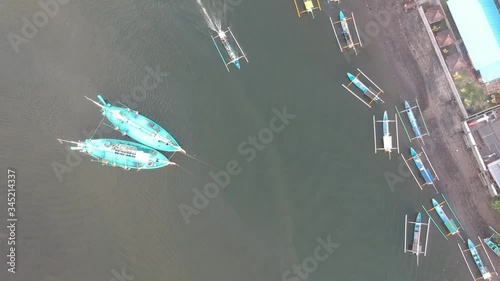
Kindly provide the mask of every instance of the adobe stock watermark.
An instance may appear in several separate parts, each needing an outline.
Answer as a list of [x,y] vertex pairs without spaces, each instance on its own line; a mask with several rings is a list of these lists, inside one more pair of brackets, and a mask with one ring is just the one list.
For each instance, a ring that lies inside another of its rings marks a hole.
[[402,183],[406,181],[406,178],[410,177],[411,173],[406,165],[404,161],[401,157],[398,157],[398,158],[400,162],[398,166],[397,174],[389,171],[384,172],[384,177],[386,181],[387,184],[393,193],[395,191],[395,187],[398,183]]
[[115,269],[111,270],[111,272],[114,277],[109,280],[111,281],[130,281],[135,279],[135,276],[127,274],[125,271],[125,270],[124,266],[121,270],[121,272],[116,271]]
[[[121,96],[119,100],[112,102],[115,105],[119,103],[123,103],[132,108],[137,107],[139,103],[145,100],[150,92],[158,88],[159,85],[168,78],[169,73],[162,71],[159,65],[157,65],[155,70],[149,66],[146,66],[145,69],[147,73],[142,80],[140,85],[134,87],[129,94]],[[73,171],[73,169],[80,165],[83,159],[81,155],[77,152],[69,149],[65,159],[65,164],[55,161],[51,163],[51,165],[60,183],[63,181],[63,175]],[[92,137],[97,138],[102,138],[106,135],[111,134],[114,130],[106,126],[100,126],[98,130],[92,129],[84,129],[80,132],[88,139]],[[96,106],[95,110],[99,110]]]
[[312,255],[303,259],[301,265],[293,265],[291,269],[285,271],[282,275],[282,281],[297,281],[306,280],[309,274],[315,272],[318,268],[320,263],[327,260],[334,251],[334,250],[339,248],[342,244],[331,242],[330,235],[328,235],[326,241],[319,237],[316,240],[319,244],[314,250]]
[[244,0],[225,0],[223,6],[224,15],[225,15],[229,12],[234,12],[235,8],[240,5],[243,1]]
[[[202,189],[196,188],[192,189],[194,196],[192,200],[192,206],[184,203],[179,203],[178,208],[187,225],[191,222],[190,216],[200,214],[200,211],[206,208],[211,203],[209,199],[213,199],[219,195],[220,191],[228,186],[232,176],[236,176],[241,173],[243,169],[238,161],[232,160],[227,162],[225,171],[220,171],[216,173],[210,170],[209,175],[212,181],[204,185]],[[287,125],[289,125],[291,120],[295,119],[297,115],[288,113],[286,105],[281,111],[275,108],[272,111],[274,115],[269,122],[269,126],[259,130],[256,135],[249,136],[247,140],[240,143],[237,147],[239,155],[244,156],[247,163],[254,161],[260,151],[263,151],[274,139],[276,134],[283,131]]]
[[23,43],[25,44],[29,42],[29,40],[35,37],[39,30],[39,28],[42,28],[48,24],[50,18],[54,18],[60,10],[61,5],[66,5],[70,0],[40,0],[37,2],[41,9],[33,14],[31,17],[31,21],[25,16],[22,17],[23,26],[19,35],[13,32],[8,32],[7,37],[15,53],[19,53],[19,46]]
[[[359,29],[359,37],[363,46],[363,48],[367,46],[371,43],[372,38],[377,37],[385,27],[389,26],[390,22],[388,17],[376,16],[375,15],[375,19],[367,22],[363,29]],[[342,52],[347,62],[350,63],[352,59],[350,58],[356,54],[353,49]]]

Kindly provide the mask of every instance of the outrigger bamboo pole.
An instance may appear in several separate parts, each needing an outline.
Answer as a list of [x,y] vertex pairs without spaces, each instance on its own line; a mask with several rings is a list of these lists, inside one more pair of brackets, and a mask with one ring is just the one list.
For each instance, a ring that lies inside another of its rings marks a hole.
[[362,44],[360,39],[359,34],[355,20],[353,13],[351,13],[351,14],[355,28],[359,43],[362,48]]
[[365,74],[358,68],[357,69],[368,81],[377,87],[380,92],[384,93],[384,91],[376,84]]
[[449,239],[446,236],[439,227],[435,221],[430,215],[425,207],[422,204],[422,207],[426,213],[429,217],[429,219],[433,222],[436,227],[440,232],[447,241]]
[[424,122],[424,126],[426,129],[428,137],[429,135],[430,137],[430,134],[426,125],[425,118],[424,120],[423,115],[422,113],[417,99],[415,99],[418,108],[422,119],[423,124]]
[[461,228],[465,230],[460,221],[456,215],[451,207],[451,206],[448,202],[443,193],[441,194],[442,196],[449,208],[452,213],[457,220],[461,227]]
[[480,237],[478,235],[479,242],[480,240],[481,245],[487,256],[493,269],[495,274],[498,276],[498,273],[497,273],[493,263],[492,262],[488,253],[488,252],[484,246],[482,241]]
[[377,153],[377,149],[376,136],[376,124],[375,115],[373,115],[373,121],[374,137],[374,144],[375,154]]
[[395,120],[396,132],[397,144],[397,148],[398,154],[400,153],[399,146],[399,140],[398,127],[397,116],[395,113]]
[[246,55],[241,47],[239,43],[232,32],[228,26],[228,31],[229,31],[233,39],[236,43],[243,56],[247,62],[247,63],[249,62],[246,56]]
[[471,269],[465,257],[464,252],[461,247],[460,244],[457,243],[457,244],[464,259],[464,261],[465,261],[471,275],[474,280],[476,280],[476,279],[473,274]]
[[409,140],[411,143],[412,139],[410,137],[405,125],[403,120],[397,107],[396,105],[395,107],[396,111],[400,119],[400,121],[403,126]]
[[338,38],[335,28],[334,22],[333,22],[331,17],[329,17],[333,31],[336,38],[338,44],[341,51],[342,53],[343,51],[343,49]]
[[437,180],[439,180],[439,178],[433,167],[431,162],[430,161],[423,147],[421,147],[421,148],[423,152],[426,157],[427,161],[430,165],[433,171],[435,176],[436,176]]
[[407,162],[407,161],[401,153],[401,155],[402,157],[405,162],[405,163],[412,175],[417,184],[421,190],[423,190],[422,185],[421,186],[413,172],[409,166]]
[[407,220],[407,215],[405,215],[405,230],[404,245],[404,253],[406,253],[407,249],[407,223],[408,225]]
[[301,17],[301,13],[299,11],[298,5],[296,1],[297,0],[294,0],[294,2],[299,19]]
[[428,221],[428,222],[426,226],[427,226],[427,230],[426,239],[425,243],[424,256],[426,256],[427,250],[428,240],[430,229],[430,217]]

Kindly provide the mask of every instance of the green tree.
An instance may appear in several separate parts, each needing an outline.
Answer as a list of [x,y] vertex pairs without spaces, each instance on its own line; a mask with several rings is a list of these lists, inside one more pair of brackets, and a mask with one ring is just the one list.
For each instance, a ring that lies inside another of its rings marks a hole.
[[500,199],[499,197],[495,197],[491,202],[491,204],[492,208],[499,212],[500,212]]

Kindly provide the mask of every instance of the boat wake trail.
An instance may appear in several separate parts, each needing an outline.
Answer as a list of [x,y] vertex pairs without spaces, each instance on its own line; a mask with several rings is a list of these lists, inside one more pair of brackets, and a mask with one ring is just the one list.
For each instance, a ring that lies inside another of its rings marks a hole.
[[221,20],[212,14],[212,17],[209,13],[205,7],[202,3],[201,0],[197,0],[197,2],[199,5],[204,14],[205,19],[209,28],[210,28],[216,32],[218,33],[222,30],[221,25]]

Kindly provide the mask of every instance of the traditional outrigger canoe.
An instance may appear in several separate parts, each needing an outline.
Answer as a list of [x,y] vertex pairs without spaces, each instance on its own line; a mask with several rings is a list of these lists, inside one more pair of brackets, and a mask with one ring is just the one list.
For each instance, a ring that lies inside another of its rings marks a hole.
[[302,0],[303,4],[305,9],[301,11],[300,10],[297,3],[297,0],[294,0],[294,2],[298,16],[301,17],[301,14],[307,12],[307,13],[312,15],[313,19],[315,17],[314,12],[315,9],[319,9],[321,12],[321,5],[319,1],[320,0],[316,0],[318,7],[315,7],[313,1],[314,0]]
[[422,136],[420,129],[417,123],[417,121],[414,115],[411,107],[407,101],[405,101],[405,108],[410,122],[413,130],[416,136],[416,138],[421,138]]
[[[407,215],[405,215],[405,248],[404,252],[408,251],[416,255],[417,267],[419,263],[419,255],[423,254],[426,257],[429,234],[429,224],[430,220],[426,223],[422,223],[422,217],[419,212],[414,222],[407,222]],[[413,231],[413,238],[411,250],[407,250],[408,245],[406,243],[406,239],[408,235],[407,226],[409,223],[414,224]],[[421,236],[423,226],[427,226],[426,237],[424,243],[422,243]]]
[[342,11],[340,11],[339,15],[339,19],[341,24],[342,32],[343,34],[348,48],[354,48],[354,43],[351,37],[351,33],[350,33],[348,24],[347,19],[344,15]]
[[494,233],[490,236],[482,240],[485,242],[485,243],[496,255],[500,257],[500,248],[498,244],[493,241],[493,237],[497,236],[497,238],[500,237],[500,235],[493,227],[489,226],[489,227],[493,232]]
[[447,215],[446,215],[438,202],[434,199],[432,199],[432,201],[434,208],[441,219],[447,228],[449,232],[450,235],[458,234],[459,233],[459,229],[458,228],[453,220],[454,219],[449,219]]
[[376,102],[380,101],[380,99],[378,97],[378,96],[371,92],[371,90],[367,87],[355,76],[350,73],[347,73],[347,75],[351,82],[359,89],[368,97]]
[[80,141],[77,142],[64,140],[59,139],[60,142],[68,142],[77,145],[69,148],[72,150],[77,150],[90,156],[97,159],[97,161],[107,166],[120,167],[126,170],[156,169],[170,165],[176,165],[175,163],[168,160],[168,158],[156,150],[141,144],[128,141],[112,139],[88,139],[82,142]]
[[413,241],[412,249],[413,253],[417,256],[417,265],[418,267],[419,259],[419,255],[422,251],[422,246],[420,242],[421,230],[421,213],[418,213],[414,226],[414,230]]
[[102,104],[101,104],[87,97],[86,98],[101,108],[102,113],[113,125],[115,130],[120,131],[123,135],[127,135],[133,139],[143,144],[162,151],[186,153],[185,152],[169,132],[153,121],[135,111],[133,111],[129,108],[114,106],[108,103],[99,95],[97,96]]
[[[228,65],[233,63],[239,70],[241,66],[239,60],[244,58],[248,63],[248,59],[242,49],[229,27],[226,31],[219,30],[216,36],[211,37],[216,48],[227,70],[229,71]],[[229,57],[229,61],[227,63],[215,40],[218,37],[220,41],[224,47]],[[233,47],[230,42],[230,37],[235,43],[238,48],[236,51]]]
[[492,278],[491,274],[488,270],[484,265],[482,260],[473,242],[469,239],[468,240],[468,246],[471,254],[473,258],[476,265],[480,271],[483,279],[486,280],[488,280]]
[[425,180],[426,184],[431,185],[433,184],[433,177],[431,171],[425,167],[419,155],[417,154],[413,148],[410,148],[411,155],[413,159],[416,166],[424,179]]

